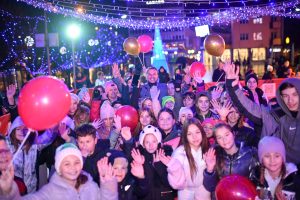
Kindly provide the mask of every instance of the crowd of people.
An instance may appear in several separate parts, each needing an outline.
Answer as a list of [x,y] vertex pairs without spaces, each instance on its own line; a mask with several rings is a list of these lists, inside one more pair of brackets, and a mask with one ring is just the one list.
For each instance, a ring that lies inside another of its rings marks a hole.
[[[16,87],[12,85],[7,88],[6,98],[3,98],[2,107],[11,114],[12,123],[6,137],[0,135],[0,199],[56,199],[147,200],[203,200],[216,199],[215,191],[219,181],[225,176],[235,174],[248,178],[257,188],[257,199],[300,200],[300,174],[297,170],[300,166],[300,106],[299,102],[300,88],[300,78],[285,78],[278,87],[275,98],[267,99],[258,85],[257,75],[253,72],[246,75],[244,88],[240,83],[239,67],[229,62],[222,62],[213,78],[217,82],[216,86],[207,89],[200,73],[190,74],[188,65],[185,69],[176,69],[174,78],[170,77],[164,68],[149,67],[122,75],[117,64],[112,65],[113,80],[106,80],[100,71],[91,96],[85,87],[71,93],[71,104],[68,115],[53,128],[38,132],[32,131],[20,153],[15,153],[29,130],[18,115],[17,106]],[[138,123],[135,129],[122,126],[121,118],[114,113],[123,105],[130,105],[138,110]],[[46,177],[50,180],[46,185],[39,187],[38,165],[46,164],[49,172]],[[146,81],[141,81],[144,77]]]

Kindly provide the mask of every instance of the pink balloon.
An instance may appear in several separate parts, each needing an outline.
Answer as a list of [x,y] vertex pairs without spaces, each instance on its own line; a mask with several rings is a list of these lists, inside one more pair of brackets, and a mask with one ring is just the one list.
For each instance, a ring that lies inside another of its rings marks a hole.
[[151,37],[147,35],[142,35],[138,37],[138,42],[140,45],[140,52],[145,53],[146,53],[152,50],[153,46],[153,42]]

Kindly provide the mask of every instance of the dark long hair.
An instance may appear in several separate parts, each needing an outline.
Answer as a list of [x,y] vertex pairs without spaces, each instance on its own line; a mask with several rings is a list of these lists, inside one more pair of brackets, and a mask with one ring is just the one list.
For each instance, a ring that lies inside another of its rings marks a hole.
[[[35,140],[36,136],[36,134],[37,133],[33,132],[28,133],[30,134],[27,140],[24,145],[25,152],[28,153]],[[10,135],[11,144],[14,146],[15,151],[17,151],[18,148],[21,143],[16,137],[16,128],[15,128]],[[13,153],[15,153],[14,151]]]
[[188,129],[192,124],[196,125],[199,129],[201,133],[202,139],[201,145],[201,149],[203,154],[208,150],[209,144],[208,146],[208,141],[205,133],[200,121],[199,120],[195,118],[191,118],[186,121],[183,126],[183,132],[182,132],[180,144],[182,144],[186,153],[187,158],[189,163],[191,178],[193,180],[195,175],[197,172],[197,167],[191,151],[191,148],[188,141],[187,137]]
[[[216,170],[219,178],[221,178],[222,174],[223,174],[223,170],[225,163],[224,164],[224,159],[222,155],[223,153],[223,149],[221,147],[217,147],[219,148],[216,148],[216,155],[217,157],[216,162],[217,160],[216,165]],[[213,130],[214,137],[216,138],[216,131],[221,128],[223,128],[223,127],[227,129],[233,134],[233,132],[231,126],[229,124],[222,122],[216,124]]]

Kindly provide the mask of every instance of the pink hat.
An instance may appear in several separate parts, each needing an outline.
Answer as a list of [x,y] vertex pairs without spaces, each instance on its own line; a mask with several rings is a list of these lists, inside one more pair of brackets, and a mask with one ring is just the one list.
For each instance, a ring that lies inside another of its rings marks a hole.
[[282,157],[284,162],[286,162],[286,154],[285,147],[281,139],[278,138],[273,136],[265,136],[259,141],[258,148],[258,155],[260,163],[262,163],[263,156],[268,153],[280,153]]
[[202,123],[201,125],[203,126],[207,124],[212,124],[210,125],[215,126],[216,122],[216,120],[212,118],[206,118]]

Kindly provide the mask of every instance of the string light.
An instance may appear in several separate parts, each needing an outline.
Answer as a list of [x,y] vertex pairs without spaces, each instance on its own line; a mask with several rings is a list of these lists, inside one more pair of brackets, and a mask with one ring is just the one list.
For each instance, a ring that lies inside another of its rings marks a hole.
[[[133,7],[125,6],[107,5],[83,1],[74,1],[70,0],[66,1],[53,1],[55,4],[48,1],[32,0],[19,0],[35,7],[43,9],[47,11],[77,18],[99,24],[106,24],[112,26],[124,27],[134,29],[154,29],[157,27],[162,29],[183,28],[202,25],[206,24],[210,25],[219,24],[223,24],[227,25],[234,21],[241,19],[245,19],[254,18],[262,16],[272,16],[287,17],[300,18],[300,14],[296,12],[287,12],[287,9],[294,8],[299,4],[299,0],[295,0],[287,2],[272,2],[272,5],[263,3],[258,5],[248,3],[257,1],[228,1],[222,1],[225,7],[220,8],[217,5],[221,4],[221,1],[212,1],[211,3],[215,5],[210,8],[200,9],[202,8],[189,8],[189,7],[182,9],[165,7],[162,9],[142,7]],[[73,9],[78,4],[83,5],[85,9],[85,12],[80,14]],[[237,2],[242,3],[242,7],[227,7],[230,2],[230,6]],[[194,3],[197,1],[186,2],[181,0],[175,2],[182,3]],[[186,17],[187,12],[191,13],[191,17]],[[126,19],[120,18],[124,15],[128,15]],[[203,3],[209,5],[209,1],[203,1]],[[175,1],[166,1],[170,3]]]

